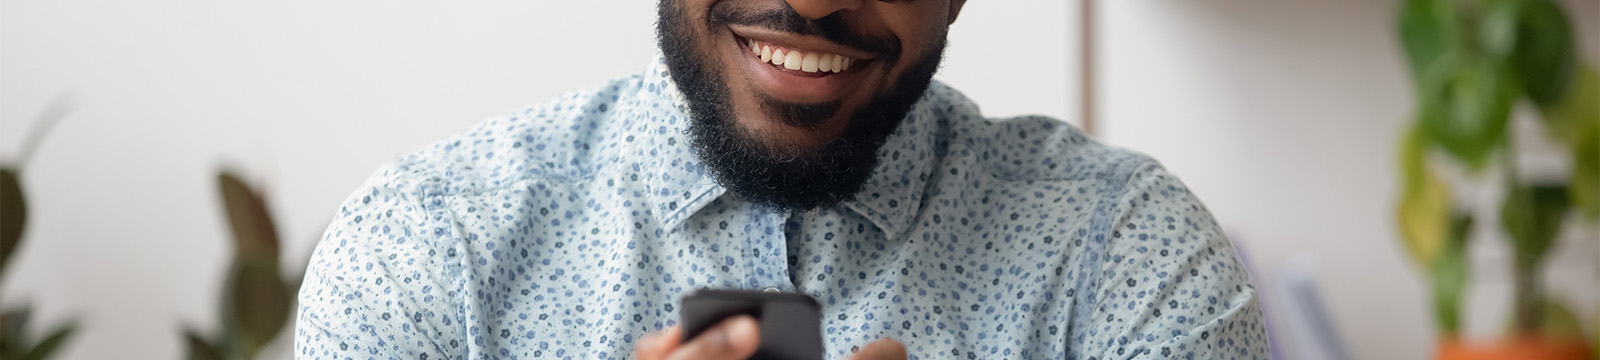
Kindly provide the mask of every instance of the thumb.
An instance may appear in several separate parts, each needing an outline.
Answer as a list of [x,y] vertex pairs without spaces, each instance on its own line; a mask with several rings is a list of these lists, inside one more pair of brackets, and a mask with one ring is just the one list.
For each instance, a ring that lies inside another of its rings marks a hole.
[[907,358],[907,354],[903,345],[891,339],[884,338],[874,342],[861,349],[849,358],[855,360],[902,360]]

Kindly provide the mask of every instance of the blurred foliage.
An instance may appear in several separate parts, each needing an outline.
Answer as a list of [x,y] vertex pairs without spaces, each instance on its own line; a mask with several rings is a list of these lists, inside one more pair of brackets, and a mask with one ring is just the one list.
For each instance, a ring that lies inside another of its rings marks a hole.
[[1435,311],[1441,327],[1447,333],[1459,332],[1461,324],[1460,315],[1462,305],[1462,296],[1466,291],[1469,265],[1466,250],[1468,235],[1474,221],[1472,217],[1467,215],[1458,215],[1451,218],[1446,240],[1436,258],[1431,263],[1430,275],[1433,279],[1433,292]]
[[[52,354],[68,339],[75,329],[75,325],[68,324],[51,331],[43,340],[36,342],[30,336],[31,331],[28,327],[32,312],[30,307],[24,306],[6,310],[0,317],[0,347],[0,358],[36,360],[48,358]],[[11,167],[0,167],[0,278],[11,263],[11,259],[20,244],[27,217],[26,205],[17,170]]]
[[36,342],[30,337],[28,327],[31,314],[31,310],[25,307],[6,311],[0,318],[4,329],[3,339],[0,339],[0,356],[6,359],[35,360],[45,359],[56,352],[66,341],[75,330],[75,325],[71,324],[62,326],[50,332],[43,340]]
[[190,360],[252,359],[284,330],[291,320],[294,297],[299,285],[299,277],[282,277],[280,266],[279,238],[263,198],[258,191],[252,189],[231,172],[224,171],[218,175],[218,183],[233,234],[234,254],[227,274],[220,314],[222,320],[221,333],[206,335],[192,328],[185,329],[184,334]]
[[[1578,316],[1574,311],[1563,304],[1555,301],[1545,301],[1541,303],[1542,309],[1541,313],[1542,319],[1539,333],[1550,338],[1563,339],[1579,339],[1588,341]],[[1507,333],[1512,333],[1516,332],[1515,318],[1504,322]]]
[[[223,172],[218,175],[218,184],[233,232],[234,255],[228,273],[222,301],[220,333],[205,335],[192,329],[186,329],[184,335],[190,359],[251,359],[286,328],[291,318],[294,297],[299,287],[299,277],[286,278],[281,276],[278,235],[263,198],[232,173]],[[5,310],[0,319],[0,359],[42,360],[57,352],[76,330],[73,324],[57,327],[35,343],[28,328],[32,312],[28,306]],[[28,213],[20,176],[21,166],[0,165],[0,281],[22,243]],[[34,129],[25,139],[17,164],[25,164],[38,147],[44,136],[72,110],[70,93],[59,97],[46,107]]]
[[1405,191],[1397,214],[1405,246],[1415,263],[1423,266],[1433,264],[1439,253],[1444,247],[1450,236],[1450,218],[1452,206],[1449,185],[1429,171],[1426,162],[1426,139],[1420,128],[1414,128],[1404,139],[1401,149],[1401,164]]
[[1600,76],[1590,64],[1580,64],[1566,96],[1547,106],[1540,107],[1540,112],[1544,121],[1549,124],[1547,131],[1549,136],[1560,139],[1571,146],[1573,172],[1569,180],[1569,195],[1571,203],[1591,219],[1600,218]]
[[1502,225],[1510,237],[1516,259],[1518,265],[1534,265],[1542,262],[1554,244],[1559,231],[1569,209],[1566,187],[1559,184],[1550,185],[1516,186],[1510,188],[1501,209]]
[[21,236],[26,222],[27,211],[18,173],[15,169],[3,166],[0,170],[0,271],[11,264],[10,258],[21,241]]
[[[0,347],[0,358],[7,359],[37,360],[46,359],[61,347],[75,330],[76,326],[70,323],[49,331],[49,335],[36,343],[31,337],[31,331],[28,327],[32,312],[31,307],[23,306],[6,310],[0,317]],[[27,214],[26,204],[17,170],[9,166],[0,168],[0,278],[11,263],[12,256],[21,244],[23,231],[26,224]]]
[[[21,167],[34,152],[50,129],[71,111],[70,96],[59,96],[48,105],[35,124],[34,130],[26,137],[17,163],[0,165],[0,285],[2,285],[6,269],[13,263],[13,256],[21,246],[28,216],[26,200],[20,177]],[[46,336],[37,342],[31,337],[29,326],[32,313],[31,306],[24,305],[5,310],[0,316],[0,359],[41,360],[54,355],[76,330],[76,325],[70,322],[47,332]]]
[[[1600,217],[1600,78],[1575,52],[1572,28],[1560,6],[1550,0],[1401,0],[1398,15],[1398,32],[1412,77],[1418,104],[1412,129],[1405,134],[1400,150],[1403,191],[1396,213],[1405,248],[1416,264],[1426,270],[1433,284],[1434,302],[1439,329],[1449,337],[1460,329],[1460,303],[1468,272],[1464,247],[1473,220],[1460,216],[1447,183],[1438,178],[1430,164],[1432,149],[1475,175],[1495,167],[1507,181],[1499,217],[1514,254],[1515,322],[1518,334],[1539,333],[1552,325],[1546,309],[1565,309],[1556,305],[1550,307],[1539,288],[1539,271],[1569,212],[1576,210],[1592,220]],[[1513,110],[1522,103],[1537,107],[1548,137],[1571,152],[1572,175],[1563,182],[1524,183],[1519,177],[1510,135]]]
[[3,166],[0,170],[0,271],[11,266],[11,254],[16,253],[16,246],[22,245],[22,227],[27,226],[27,200],[22,199],[22,181],[12,166]]

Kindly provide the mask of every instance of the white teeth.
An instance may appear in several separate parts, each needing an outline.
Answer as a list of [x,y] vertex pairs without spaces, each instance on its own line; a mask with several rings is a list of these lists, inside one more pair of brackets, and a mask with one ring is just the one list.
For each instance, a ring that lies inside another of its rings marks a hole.
[[779,48],[750,38],[747,44],[755,55],[763,62],[793,70],[808,72],[829,72],[838,73],[848,70],[853,62],[851,58],[840,55],[808,52]]
[[804,54],[799,51],[790,51],[785,54],[783,66],[788,69],[793,70],[797,70],[801,69]]
[[816,72],[818,69],[819,58],[818,54],[814,53],[806,53],[803,58],[802,63],[801,70],[807,72]]

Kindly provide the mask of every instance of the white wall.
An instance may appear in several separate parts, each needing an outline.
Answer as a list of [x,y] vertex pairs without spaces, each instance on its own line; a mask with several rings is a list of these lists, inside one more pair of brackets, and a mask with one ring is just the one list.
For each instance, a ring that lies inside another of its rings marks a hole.
[[[1150,153],[1185,180],[1268,275],[1292,255],[1305,254],[1315,261],[1330,310],[1354,359],[1421,359],[1431,357],[1433,324],[1422,276],[1403,257],[1394,224],[1393,207],[1398,195],[1396,144],[1413,108],[1410,84],[1393,30],[1396,1],[1285,1],[1259,0],[1171,1],[1117,1],[1101,1],[1100,72],[1102,118],[1097,120],[1104,140]],[[1503,240],[1496,234],[1498,194],[1490,183],[1464,192],[1484,205],[1475,250],[1475,276],[1466,319],[1471,336],[1489,337],[1500,333],[1509,303]],[[1592,327],[1598,296],[1599,233],[1592,225],[1568,233],[1552,264],[1551,292],[1568,300]],[[1577,25],[1589,63],[1600,60],[1600,3],[1590,0],[1562,1]]]
[[[53,132],[22,174],[31,208],[26,242],[8,272],[1,300],[8,306],[31,300],[43,325],[79,317],[83,327],[65,351],[63,359],[174,358],[182,357],[179,333],[181,324],[213,325],[229,235],[214,188],[214,171],[229,163],[266,187],[291,266],[299,267],[336,206],[382,163],[493,115],[643,69],[653,52],[654,1],[196,1],[7,0],[0,4],[0,160],[11,161],[38,113],[61,93],[74,93],[76,110]],[[1039,113],[1063,118],[1076,113],[1075,63],[1072,3],[1046,0],[970,3],[956,24],[941,77],[979,101],[991,115]],[[281,346],[274,357],[288,358]]]

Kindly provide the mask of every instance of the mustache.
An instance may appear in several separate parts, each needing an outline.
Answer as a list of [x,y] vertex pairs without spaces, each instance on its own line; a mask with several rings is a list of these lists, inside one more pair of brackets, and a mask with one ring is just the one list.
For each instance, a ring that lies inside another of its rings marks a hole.
[[838,13],[814,20],[801,16],[785,3],[781,8],[759,10],[741,8],[728,2],[718,2],[708,11],[706,26],[713,31],[717,28],[732,24],[755,27],[759,27],[806,36],[819,37],[846,46],[875,53],[892,60],[898,58],[901,52],[899,39],[895,36],[882,37],[865,35],[851,29],[842,20]]

